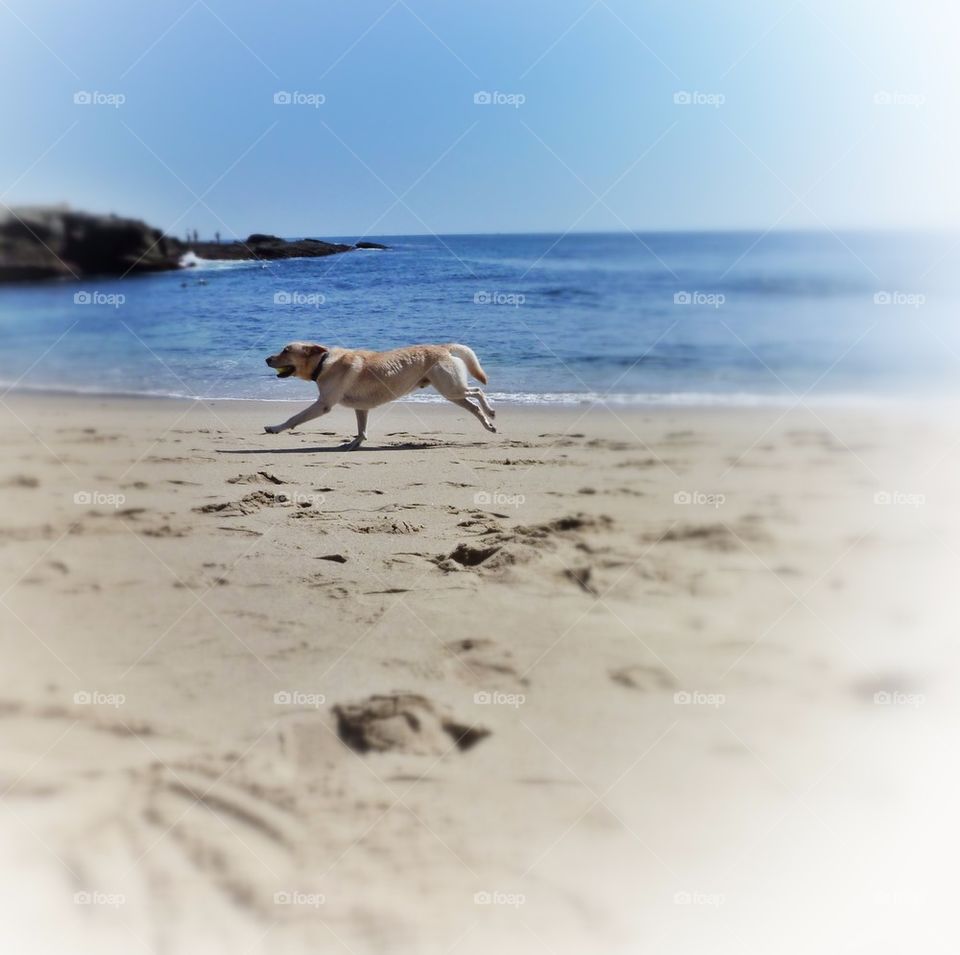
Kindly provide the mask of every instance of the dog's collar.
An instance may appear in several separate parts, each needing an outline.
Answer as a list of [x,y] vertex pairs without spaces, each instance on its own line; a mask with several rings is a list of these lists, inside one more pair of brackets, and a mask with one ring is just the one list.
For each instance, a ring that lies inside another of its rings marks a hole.
[[329,353],[328,351],[324,351],[317,366],[314,371],[310,376],[312,380],[317,381],[322,371]]

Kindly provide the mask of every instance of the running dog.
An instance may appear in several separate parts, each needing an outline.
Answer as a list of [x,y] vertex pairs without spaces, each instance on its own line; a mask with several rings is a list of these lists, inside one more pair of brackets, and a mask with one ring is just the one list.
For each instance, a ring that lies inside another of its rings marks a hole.
[[264,428],[267,433],[276,434],[326,414],[337,404],[355,409],[357,421],[357,434],[354,440],[343,446],[343,450],[355,450],[366,438],[367,417],[369,410],[401,397],[417,389],[431,385],[446,399],[471,412],[489,432],[497,432],[492,420],[496,414],[481,389],[469,386],[468,373],[485,385],[487,378],[474,352],[462,344],[414,345],[383,352],[326,347],[315,343],[295,342],[287,345],[277,354],[266,358],[266,364],[276,371],[279,378],[295,377],[316,382],[320,396],[313,404],[281,424]]

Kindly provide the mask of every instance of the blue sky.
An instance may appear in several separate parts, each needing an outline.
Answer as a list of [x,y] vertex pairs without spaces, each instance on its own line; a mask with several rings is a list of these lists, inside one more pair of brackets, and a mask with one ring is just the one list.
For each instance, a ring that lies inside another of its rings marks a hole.
[[[43,0],[4,0],[0,7],[0,60],[7,80],[0,89],[5,144],[0,153],[0,199],[7,204],[66,201],[77,207],[136,215],[172,231],[332,235],[642,229],[948,227],[956,222],[958,149],[955,97],[959,78],[952,42],[959,17],[948,3],[865,0],[697,4],[624,0],[370,0],[360,3],[182,0],[161,4],[98,0],[73,5]],[[278,91],[324,101],[275,104]],[[505,94],[507,101],[476,104],[480,91]],[[100,94],[93,103],[74,103],[77,92]]]

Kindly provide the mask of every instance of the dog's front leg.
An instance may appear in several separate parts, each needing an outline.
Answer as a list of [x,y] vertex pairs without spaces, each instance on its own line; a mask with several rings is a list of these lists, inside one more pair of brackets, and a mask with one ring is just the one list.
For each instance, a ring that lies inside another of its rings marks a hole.
[[265,426],[265,433],[276,434],[294,428],[308,421],[316,418],[328,413],[332,409],[328,402],[321,398],[305,409],[292,417],[282,424],[274,426]]
[[357,426],[357,437],[342,447],[342,450],[356,450],[367,437],[366,432],[366,428],[368,412],[365,410],[356,410]]

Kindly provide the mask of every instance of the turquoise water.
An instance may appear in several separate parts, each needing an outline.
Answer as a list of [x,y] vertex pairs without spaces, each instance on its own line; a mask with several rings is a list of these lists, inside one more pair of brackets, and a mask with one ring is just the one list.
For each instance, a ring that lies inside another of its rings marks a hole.
[[422,341],[461,341],[475,348],[489,376],[491,394],[531,402],[574,402],[590,398],[613,402],[740,403],[793,401],[795,395],[827,400],[933,395],[956,391],[960,361],[956,276],[960,247],[953,236],[742,232],[591,235],[384,237],[391,249],[271,263],[208,263],[197,269],[148,276],[11,287],[0,289],[0,378],[8,387],[209,397],[304,399],[313,385],[275,379],[262,360],[290,339],[381,349]]

